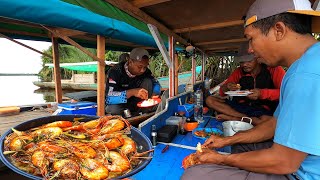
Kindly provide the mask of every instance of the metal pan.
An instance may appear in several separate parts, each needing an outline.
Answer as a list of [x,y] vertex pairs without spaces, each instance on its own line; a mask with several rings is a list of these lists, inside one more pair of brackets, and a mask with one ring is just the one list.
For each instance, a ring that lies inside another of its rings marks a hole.
[[[76,115],[59,115],[55,116],[51,116],[43,117],[27,121],[20,124],[14,127],[13,128],[20,131],[23,131],[49,123],[56,121],[66,120],[69,121],[74,121],[75,118],[80,118],[82,122],[83,121],[88,121],[99,118],[98,116]],[[7,157],[8,156],[3,155],[5,137],[11,133],[12,133],[12,130],[10,129],[0,137],[0,148],[1,152],[0,155],[0,160],[9,168],[15,172],[21,175],[31,179],[37,180],[41,180],[44,178],[30,174],[23,171],[14,166]],[[137,148],[138,152],[142,152],[153,149],[150,141],[142,132],[137,129],[133,127],[131,129],[131,135],[129,135],[137,144]],[[130,172],[122,176],[116,177],[120,179],[131,176],[135,174],[143,169],[150,163],[151,159],[146,159],[136,167]],[[152,157],[153,156],[153,152],[149,152],[151,153],[148,153],[148,157]]]

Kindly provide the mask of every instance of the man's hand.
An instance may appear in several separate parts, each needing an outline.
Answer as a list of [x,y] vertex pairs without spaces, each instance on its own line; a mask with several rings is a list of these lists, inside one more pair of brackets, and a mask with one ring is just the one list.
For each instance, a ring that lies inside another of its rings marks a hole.
[[204,148],[219,148],[229,145],[225,143],[227,143],[226,138],[219,136],[215,135],[211,135],[210,138],[208,138],[202,146]]
[[137,90],[137,94],[135,94],[135,96],[141,99],[148,99],[148,91],[146,89],[142,88],[138,88]]
[[233,91],[240,90],[241,86],[240,85],[233,82],[231,82],[227,84],[227,89]]
[[195,164],[221,164],[223,163],[224,155],[222,155],[213,150],[207,149],[203,149],[203,152],[196,152],[194,155],[194,160]]
[[247,97],[248,99],[255,100],[259,99],[261,92],[260,94],[260,89],[253,89],[249,91],[253,93],[251,95],[250,93]]
[[148,99],[148,91],[146,89],[142,88],[137,88],[133,89],[127,90],[127,98],[129,98],[133,96],[137,97],[141,99]]

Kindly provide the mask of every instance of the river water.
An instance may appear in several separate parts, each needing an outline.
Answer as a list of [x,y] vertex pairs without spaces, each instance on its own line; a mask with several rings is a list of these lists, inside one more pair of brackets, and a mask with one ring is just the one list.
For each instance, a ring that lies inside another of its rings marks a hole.
[[40,104],[48,102],[54,102],[55,100],[54,90],[43,90],[33,84],[34,83],[31,82],[39,80],[37,76],[0,76],[0,107],[5,106],[14,106],[29,105]]

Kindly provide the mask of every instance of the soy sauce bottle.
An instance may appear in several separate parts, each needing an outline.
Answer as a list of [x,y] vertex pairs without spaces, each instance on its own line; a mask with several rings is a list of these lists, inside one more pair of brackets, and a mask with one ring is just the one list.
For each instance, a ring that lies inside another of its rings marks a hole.
[[186,117],[182,116],[182,118],[180,124],[179,134],[185,135],[186,133],[187,135],[187,132],[184,128],[184,126],[186,122]]
[[156,125],[152,125],[151,138],[152,136],[152,143],[153,147],[155,147],[157,143],[157,136]]

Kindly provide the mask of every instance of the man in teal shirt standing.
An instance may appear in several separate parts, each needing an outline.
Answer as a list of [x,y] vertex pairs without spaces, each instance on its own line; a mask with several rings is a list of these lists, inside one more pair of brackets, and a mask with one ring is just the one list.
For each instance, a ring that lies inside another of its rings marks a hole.
[[[248,131],[239,133],[232,137],[220,138],[212,135],[202,146],[210,148],[234,144],[241,144],[246,150],[236,154],[222,155],[212,150],[204,149],[203,153],[197,152],[194,159],[196,165],[187,169],[181,179],[233,179],[240,180],[244,179],[255,180],[306,179],[304,180],[320,179],[320,95],[320,43],[315,40],[311,33],[311,25],[316,25],[314,20],[319,20],[320,12],[312,9],[309,0],[257,0],[251,6],[246,16],[244,33],[249,42],[249,51],[261,62],[271,66],[284,66],[289,68],[282,82],[280,94],[279,104],[273,116],[268,119],[263,123]],[[265,149],[245,148],[245,143],[255,143],[275,137],[272,145]],[[314,9],[318,9],[319,1],[315,2]]]

